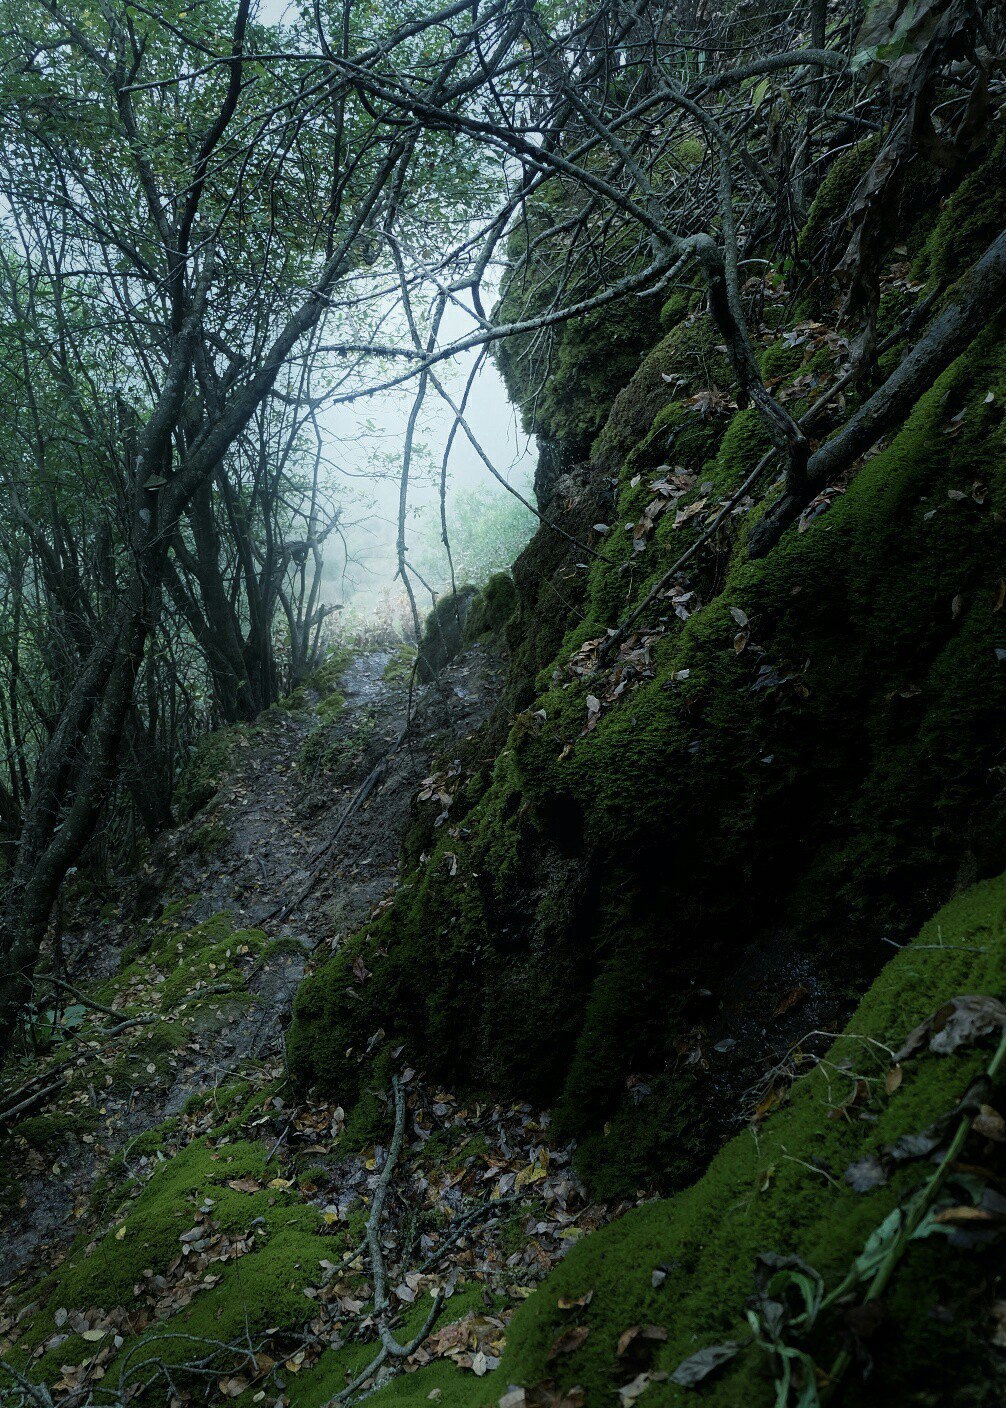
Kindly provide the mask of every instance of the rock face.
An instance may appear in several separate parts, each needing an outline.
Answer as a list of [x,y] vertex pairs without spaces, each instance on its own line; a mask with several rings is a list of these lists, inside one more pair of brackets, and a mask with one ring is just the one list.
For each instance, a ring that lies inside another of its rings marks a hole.
[[470,607],[477,594],[477,589],[469,583],[442,597],[427,617],[419,644],[417,671],[420,680],[424,683],[431,681],[459,653],[465,638],[465,625]]
[[[451,829],[407,876],[392,906],[303,987],[289,1049],[300,1079],[346,1092],[366,1079],[368,1042],[378,1030],[444,1079],[552,1102],[560,1128],[580,1138],[580,1169],[609,1194],[655,1174],[670,1188],[695,1177],[738,1109],[751,1075],[814,1026],[834,1029],[889,954],[959,884],[1002,869],[1005,838],[1001,725],[1006,695],[1001,526],[1006,507],[1006,365],[1001,330],[993,325],[917,405],[897,435],[818,503],[763,562],[747,560],[745,535],[779,489],[762,483],[656,599],[613,659],[598,661],[598,646],[696,538],[761,458],[767,442],[753,410],[737,410],[703,314],[680,316],[618,394],[587,465],[561,481],[550,514],[576,542],[543,527],[513,569],[519,604],[508,630],[512,667],[490,752],[469,774],[451,815]],[[797,415],[834,376],[839,355],[825,328],[782,303],[766,309],[762,371]],[[974,180],[949,199],[929,235],[915,238],[920,278],[939,263],[941,288],[967,265],[946,263],[947,232],[974,210]],[[887,318],[895,319],[903,264],[885,272]],[[375,979],[350,993],[351,966],[361,959]]]

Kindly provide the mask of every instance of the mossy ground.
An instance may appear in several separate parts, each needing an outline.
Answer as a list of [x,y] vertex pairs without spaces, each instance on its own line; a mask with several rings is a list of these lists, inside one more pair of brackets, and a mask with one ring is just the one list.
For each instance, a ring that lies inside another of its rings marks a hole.
[[[610,1402],[630,1377],[615,1351],[621,1333],[633,1325],[655,1324],[667,1330],[651,1368],[666,1372],[706,1345],[746,1338],[745,1301],[755,1291],[756,1257],[763,1252],[800,1255],[832,1286],[841,1281],[870,1234],[905,1194],[925,1177],[924,1167],[907,1167],[888,1186],[860,1195],[842,1178],[846,1167],[866,1152],[909,1132],[916,1132],[952,1109],[991,1052],[971,1050],[947,1057],[923,1054],[906,1066],[903,1082],[892,1095],[884,1088],[891,1052],[910,1029],[956,993],[1002,993],[1006,987],[1006,876],[971,888],[944,909],[890,962],[822,1063],[796,1082],[781,1109],[728,1143],[696,1185],[671,1199],[648,1203],[579,1242],[511,1321],[506,1352],[498,1372],[480,1385],[439,1368],[408,1385],[417,1403],[429,1387],[441,1387],[443,1408],[473,1408],[496,1401],[509,1385],[557,1380],[559,1387],[582,1386],[588,1406]],[[887,1298],[884,1333],[872,1344],[873,1374],[865,1383],[851,1375],[843,1402],[876,1404],[999,1403],[1004,1379],[989,1343],[987,1266],[979,1255],[951,1250],[940,1240],[913,1244]],[[718,1378],[703,1386],[701,1402],[728,1408],[774,1404],[776,1391],[765,1358],[752,1345]],[[840,1315],[833,1316],[810,1346],[822,1367],[829,1366],[845,1338]],[[683,1405],[697,1401],[695,1393],[658,1380],[645,1389],[645,1404]],[[548,1358],[556,1338],[574,1322],[590,1331],[581,1349],[558,1360]],[[869,1101],[847,1107],[861,1079],[869,1083]],[[590,1303],[574,1312],[560,1308],[560,1297],[574,1302],[590,1293]],[[402,1401],[386,1391],[375,1402]],[[655,1269],[666,1274],[654,1285]]]
[[[99,1363],[106,1383],[138,1363],[160,1360],[172,1367],[172,1382],[191,1391],[198,1390],[202,1376],[186,1368],[217,1347],[217,1374],[222,1380],[245,1373],[248,1389],[231,1397],[247,1403],[260,1388],[267,1388],[272,1403],[280,1390],[268,1372],[285,1343],[291,1367],[279,1362],[277,1374],[290,1385],[287,1400],[309,1408],[328,1400],[373,1358],[373,1347],[364,1340],[311,1355],[301,1375],[294,1357],[311,1314],[311,1298],[323,1293],[326,1266],[339,1263],[350,1249],[351,1230],[332,1226],[290,1181],[279,1176],[264,1142],[228,1138],[219,1128],[213,1137],[168,1150],[141,1187],[127,1178],[121,1185],[119,1205],[109,1205],[101,1234],[79,1238],[64,1264],[33,1286],[31,1327],[18,1337],[9,1357],[42,1383],[54,1384],[68,1365]],[[59,1332],[79,1312],[98,1325],[116,1308],[126,1308],[139,1326],[116,1354],[101,1353],[113,1334]],[[268,1342],[273,1354],[261,1351],[260,1372],[249,1374],[240,1346]],[[425,1318],[426,1307],[420,1302],[404,1311],[400,1333],[408,1337]],[[162,1403],[168,1381],[156,1375],[147,1391],[140,1390],[137,1402]],[[451,1314],[460,1316],[479,1302],[476,1294],[462,1290],[450,1302]],[[348,1278],[365,1302],[369,1290],[360,1266]],[[185,1256],[191,1251],[191,1274]]]

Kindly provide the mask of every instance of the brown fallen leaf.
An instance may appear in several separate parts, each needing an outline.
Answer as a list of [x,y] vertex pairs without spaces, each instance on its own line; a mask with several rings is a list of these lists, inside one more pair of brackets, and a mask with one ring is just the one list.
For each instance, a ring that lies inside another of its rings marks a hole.
[[801,999],[807,995],[808,990],[806,986],[800,985],[790,990],[777,1004],[773,1011],[772,1016],[777,1017],[781,1015],[798,1003]]
[[996,1215],[984,1208],[972,1205],[959,1205],[945,1208],[936,1214],[934,1220],[938,1223],[955,1225],[966,1224],[972,1222],[990,1222],[996,1220]]
[[1006,1026],[1006,1007],[998,998],[981,994],[971,994],[953,998],[915,1028],[908,1034],[902,1047],[894,1056],[895,1063],[900,1063],[912,1056],[928,1044],[929,1049],[938,1054],[950,1054],[963,1046],[972,1045],[985,1036]]
[[562,1296],[558,1298],[557,1304],[559,1309],[563,1310],[567,1310],[584,1307],[590,1304],[594,1294],[593,1290],[576,1297],[572,1297]]
[[623,1332],[618,1341],[616,1351],[617,1357],[623,1357],[632,1349],[644,1345],[650,1345],[666,1341],[668,1337],[668,1331],[663,1326],[653,1325],[635,1325]]
[[980,1135],[995,1142],[1006,1142],[1006,1121],[1002,1115],[992,1107],[986,1104],[982,1104],[973,1124],[973,1129]]
[[583,1345],[590,1333],[589,1326],[576,1326],[562,1332],[555,1340],[547,1356],[549,1361],[562,1355],[566,1355],[576,1352]]

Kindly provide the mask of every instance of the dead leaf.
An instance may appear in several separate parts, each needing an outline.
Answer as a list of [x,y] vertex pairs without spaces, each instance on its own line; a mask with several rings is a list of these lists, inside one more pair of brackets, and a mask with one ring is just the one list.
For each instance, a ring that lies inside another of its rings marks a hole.
[[576,1297],[570,1297],[562,1296],[558,1298],[557,1304],[559,1309],[563,1310],[567,1310],[584,1307],[590,1304],[594,1294],[593,1290]]
[[973,1124],[973,1129],[980,1135],[995,1142],[1006,1142],[1006,1120],[992,1107],[986,1104],[982,1104]]
[[902,1048],[894,1056],[895,1063],[899,1063],[914,1055],[927,1044],[930,1050],[939,1054],[949,1054],[964,1046],[970,1046],[997,1029],[1001,1031],[1006,1025],[1006,1006],[998,999],[987,995],[973,994],[953,998],[909,1033]]
[[590,1334],[589,1326],[576,1326],[563,1331],[555,1340],[547,1356],[549,1361],[560,1356],[573,1353],[580,1349]]
[[728,1341],[717,1345],[708,1346],[685,1359],[670,1376],[670,1382],[685,1387],[693,1387],[718,1371],[739,1352],[740,1346],[737,1342]]
[[773,1017],[778,1017],[795,1005],[807,994],[808,990],[806,986],[800,985],[790,990],[777,1004],[772,1014]]
[[667,1341],[668,1333],[664,1326],[652,1325],[641,1326],[636,1324],[623,1332],[618,1341],[616,1351],[618,1357],[624,1357],[633,1346],[637,1346],[640,1342],[652,1344]]
[[663,1372],[656,1373],[644,1371],[640,1373],[628,1384],[619,1388],[618,1392],[622,1408],[630,1408],[651,1383],[666,1380],[668,1376]]
[[885,1081],[885,1088],[888,1094],[893,1094],[900,1086],[903,1080],[903,1067],[899,1065],[895,1065],[887,1074]]
[[227,1186],[236,1191],[251,1194],[261,1191],[261,1185],[255,1180],[249,1177],[243,1177],[241,1178],[228,1181]]

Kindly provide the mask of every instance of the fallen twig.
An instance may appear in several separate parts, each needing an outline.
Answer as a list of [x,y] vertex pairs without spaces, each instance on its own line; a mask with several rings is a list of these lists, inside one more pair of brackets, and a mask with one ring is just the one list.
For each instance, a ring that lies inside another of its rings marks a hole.
[[392,747],[378,761],[347,805],[330,837],[316,854],[315,862],[307,879],[294,897],[285,904],[275,908],[263,916],[262,923],[272,921],[283,922],[299,907],[315,887],[338,838],[349,819],[370,794],[380,779],[390,759],[398,751],[409,732],[411,719],[402,730]]
[[[399,1081],[395,1076],[392,1083],[395,1105],[395,1123],[392,1139],[372,1202],[365,1229],[365,1244],[370,1253],[374,1286],[374,1313],[382,1346],[370,1362],[357,1376],[326,1404],[324,1408],[332,1408],[343,1403],[376,1372],[389,1358],[404,1359],[413,1354],[428,1336],[439,1313],[444,1299],[442,1291],[437,1291],[430,1311],[421,1329],[411,1340],[404,1344],[395,1337],[385,1318],[388,1305],[387,1278],[383,1252],[380,1243],[380,1232],[388,1190],[403,1143],[405,1123],[405,1102]],[[360,1253],[362,1246],[351,1254],[351,1259]]]

